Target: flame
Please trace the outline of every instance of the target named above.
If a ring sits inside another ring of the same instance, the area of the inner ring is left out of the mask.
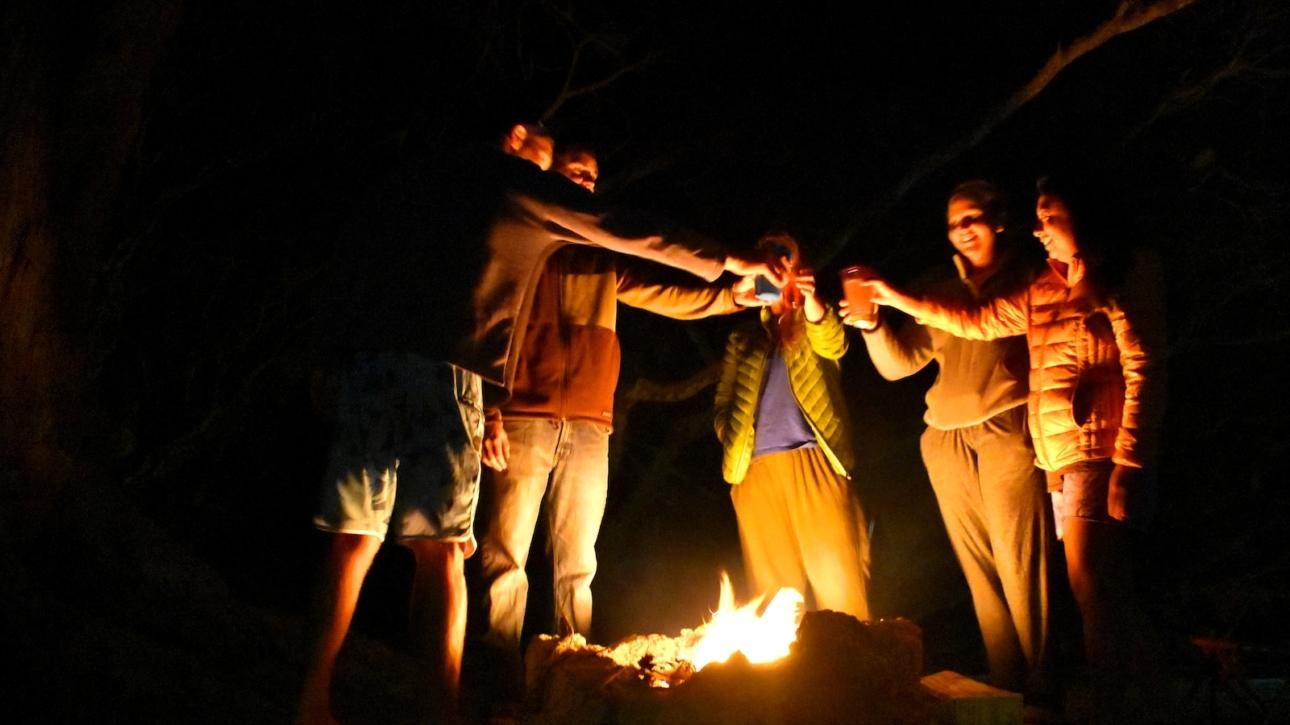
[[[771,662],[787,655],[791,644],[796,640],[804,599],[801,593],[791,588],[780,588],[759,616],[758,611],[765,594],[740,607],[735,606],[732,586],[728,576],[724,571],[721,576],[721,590],[718,608],[711,621],[703,627],[700,639],[695,644],[690,659],[696,671],[713,662],[725,662],[735,651],[741,651],[751,663]]]

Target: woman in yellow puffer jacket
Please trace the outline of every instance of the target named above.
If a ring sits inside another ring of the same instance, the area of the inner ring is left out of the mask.
[[[756,592],[772,594],[782,587],[792,587],[806,595],[808,583],[816,605],[867,619],[868,539],[865,518],[849,476],[854,457],[851,447],[851,428],[841,388],[839,360],[846,351],[845,331],[836,313],[817,298],[813,273],[799,269],[778,301],[761,311],[760,325],[739,328],[730,335],[716,395],[715,429],[724,449],[723,474],[730,484],[747,574]],[[784,239],[773,237],[763,241],[779,246]]]
[[[1164,403],[1163,376],[1164,304],[1157,264],[1146,254],[1131,255],[1092,187],[1053,177],[1039,181],[1034,234],[1048,253],[1050,267],[1023,290],[970,309],[906,295],[881,280],[870,280],[875,301],[901,310],[928,325],[971,340],[1026,335],[1030,361],[1029,422],[1038,465],[1047,472],[1059,536],[1063,535],[1068,577],[1082,617],[1085,650],[1099,707],[1114,719],[1167,718],[1158,660],[1147,620],[1134,595],[1130,550],[1132,529],[1144,528],[1153,507],[1154,488],[1140,470],[1153,460]],[[1141,701],[1122,697],[1132,683]]]

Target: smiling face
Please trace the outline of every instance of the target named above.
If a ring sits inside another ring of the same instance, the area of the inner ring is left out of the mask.
[[[1058,197],[1041,193],[1037,201],[1036,208],[1037,221],[1033,232],[1035,237],[1041,242],[1050,258],[1066,264],[1071,262],[1079,250],[1075,237],[1071,216],[1066,204]]]
[[[947,227],[948,237],[954,247],[967,261],[973,270],[982,270],[990,268],[994,264],[996,247],[996,230],[987,219],[986,214],[974,200],[964,197],[953,197],[947,206]]]

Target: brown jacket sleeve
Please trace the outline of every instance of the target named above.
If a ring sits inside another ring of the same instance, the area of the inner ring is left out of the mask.
[[[735,302],[730,288],[714,286],[685,286],[659,281],[642,264],[620,264],[617,273],[617,299],[625,304],[676,319],[697,319],[710,316],[734,313],[744,309]]]
[[[590,244],[617,252],[650,260],[687,271],[709,281],[715,281],[724,271],[725,255],[713,241],[695,232],[678,227],[668,228],[660,222],[654,224],[652,228],[629,234],[612,231],[607,223],[608,214],[598,212],[571,209],[524,194],[516,194],[513,199],[529,215],[542,223],[553,234],[570,242]]]

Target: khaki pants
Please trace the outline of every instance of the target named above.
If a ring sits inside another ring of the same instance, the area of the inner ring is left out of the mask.
[[[928,428],[922,436],[921,451],[951,543],[967,580],[986,649],[991,678],[995,685],[1011,689],[1041,688],[1048,627],[1047,551],[1050,536],[1044,477],[1033,465],[1034,457],[1026,431],[1025,405],[1002,412],[978,425],[946,431]]]
[[[866,591],[869,572],[869,544],[865,516],[849,480],[836,474],[820,448],[808,448],[754,457],[744,480],[731,489],[747,573],[756,593],[773,593],[781,587],[792,587],[806,595],[808,585],[819,608],[845,612],[866,621],[870,617]]]

